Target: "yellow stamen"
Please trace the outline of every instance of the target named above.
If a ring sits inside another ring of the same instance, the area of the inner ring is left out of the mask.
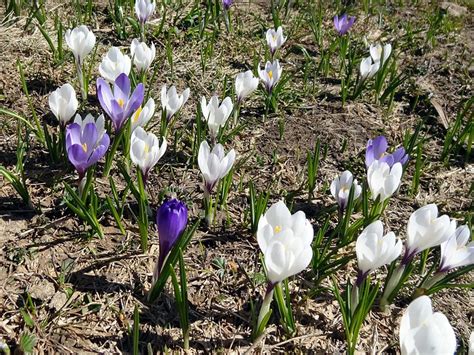
[[[272,79],[273,79],[273,71],[270,70],[268,73],[269,78]]]
[[[145,154],[148,154],[149,152],[149,147],[146,143],[144,149]]]
[[[133,117],[133,122],[137,122],[140,115],[142,111],[142,107],[140,106],[136,111]]]
[[[120,107],[123,107],[124,105],[124,100],[122,99],[118,99],[118,101],[117,101]]]
[[[274,227],[274,233],[280,233],[282,229],[281,226],[278,225]]]
[[[83,143],[82,146],[83,151],[86,152],[87,152],[87,147],[88,149],[87,144],[88,143]]]

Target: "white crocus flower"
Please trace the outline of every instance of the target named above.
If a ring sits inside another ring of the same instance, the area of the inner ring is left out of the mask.
[[[402,317],[400,328],[400,347],[402,355],[422,355],[426,354],[435,355],[443,355],[454,354],[456,350],[456,337],[454,331],[445,315],[440,312],[433,312],[430,298],[427,296],[420,296],[410,303]]]
[[[203,141],[200,146],[198,156],[198,164],[204,179],[205,185],[205,195],[210,195],[214,187],[220,179],[224,177],[231,169],[235,161],[236,154],[233,148],[226,156],[223,146],[217,143],[211,151],[210,147],[207,141]]]
[[[76,93],[73,87],[68,83],[66,83],[57,89],[49,95],[49,105],[51,110],[60,123],[60,125],[64,127],[70,120],[76,112],[78,105],[78,101],[76,97]]]
[[[107,53],[104,57],[99,67],[99,71],[101,76],[106,80],[112,84],[120,74],[124,73],[128,76],[130,72],[131,66],[131,60],[129,56],[122,53],[118,47],[111,47]]]
[[[155,5],[154,1],[146,0],[136,0],[135,3],[135,12],[139,21],[143,24],[154,14],[155,10]]]
[[[376,269],[384,265],[389,264],[394,260],[400,256],[402,249],[402,244],[401,240],[397,238],[393,232],[389,232],[384,237],[383,232],[383,225],[381,221],[377,220],[366,227],[356,241],[356,252],[359,270],[362,275],[365,275],[371,271]]]
[[[253,74],[252,70],[247,70],[246,72],[240,73],[236,76],[235,83],[235,90],[238,102],[242,102],[243,100],[254,92],[258,86],[259,80]]]
[[[375,160],[370,166],[367,173],[367,178],[372,198],[375,201],[378,196],[380,196],[380,201],[384,201],[393,195],[400,185],[403,171],[401,163],[394,164],[391,168],[387,163]]]
[[[469,228],[466,224],[457,228],[454,234],[451,235],[447,241],[441,243],[441,260],[440,271],[445,272],[458,267],[474,264],[474,242],[470,242],[471,238],[471,233]]]
[[[178,112],[187,101],[189,97],[190,93],[190,89],[188,88],[185,89],[182,94],[178,94],[175,85],[171,86],[167,91],[166,85],[163,85],[161,92],[161,100],[162,108],[166,110],[166,117],[169,121],[175,113]]]
[[[471,332],[469,340],[469,350],[468,355],[474,355],[474,331],[471,331]]]
[[[260,78],[263,82],[267,92],[271,92],[274,87],[280,79],[282,72],[282,68],[280,65],[278,60],[274,60],[273,62],[267,61],[264,69],[261,69],[259,64],[258,73]]]
[[[214,139],[216,138],[220,127],[224,126],[232,111],[233,107],[232,100],[228,97],[225,98],[219,106],[219,100],[216,94],[210,100],[208,104],[204,95],[201,100],[201,107],[203,118],[207,122],[211,135]]]
[[[380,62],[376,61],[378,62],[373,63],[372,61],[372,57],[370,56],[361,61],[360,66],[360,70],[361,80],[364,81],[371,78],[376,74],[380,67]]]
[[[81,116],[82,115],[76,114],[74,119],[74,123],[78,124],[81,128],[82,133],[83,132],[86,125],[90,123],[94,123],[96,127],[97,131],[98,138],[97,141],[99,144],[101,141],[102,137],[106,131],[105,128],[105,122],[104,115],[102,114],[98,116],[97,120],[95,120],[93,116],[92,116],[89,112],[83,120]]]
[[[66,43],[73,53],[77,64],[81,66],[85,57],[89,54],[95,45],[96,41],[96,38],[93,32],[86,27],[88,26],[82,25],[72,29],[68,29],[65,35]]]
[[[278,30],[272,29],[268,29],[266,33],[266,40],[272,54],[273,55],[285,42],[287,38],[283,36],[283,30],[281,26],[280,26],[276,29]]]
[[[339,176],[334,179],[331,184],[330,189],[331,193],[336,200],[338,204],[341,211],[345,209],[347,205],[350,192],[352,186],[354,186],[354,201],[360,196],[362,189],[360,185],[358,184],[356,179],[353,179],[353,176],[351,172],[346,170]]]
[[[156,165],[159,160],[164,154],[167,148],[167,142],[164,138],[160,147],[158,138],[152,133],[147,133],[142,127],[138,127],[132,132],[130,155],[132,162],[141,169],[144,179],[146,182],[150,170]]]
[[[155,102],[153,98],[149,98],[146,104],[142,107],[140,106],[135,112],[132,116],[131,124],[131,128],[132,132],[139,126],[144,128],[153,116],[155,111]]]
[[[389,43],[383,46],[381,44],[371,45],[369,51],[370,49],[370,54],[372,59],[374,63],[380,62],[381,67],[386,62],[390,55],[392,50],[391,44]]]
[[[311,245],[314,235],[313,227],[306,217],[304,212],[299,211],[292,215],[282,200],[271,206],[263,216],[259,219],[257,234],[257,240],[260,248],[264,256],[266,270],[269,281],[273,284],[280,282],[291,276],[303,271],[309,264],[312,258],[312,249]]]
[[[436,204],[430,204],[420,208],[411,214],[409,219],[407,228],[406,253],[410,257],[426,249],[437,246],[446,241],[447,241],[450,236],[455,233],[456,227],[456,221],[451,221],[447,215],[438,216],[438,209]]]
[[[135,66],[139,71],[143,72],[148,70],[151,64],[155,57],[156,50],[155,49],[155,45],[152,43],[150,47],[144,42],[137,41],[139,39],[133,39],[130,46],[131,54]]]

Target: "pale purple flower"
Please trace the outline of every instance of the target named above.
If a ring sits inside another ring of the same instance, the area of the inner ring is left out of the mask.
[[[336,30],[341,36],[347,33],[354,23],[356,18],[352,16],[347,16],[347,14],[343,14],[340,18],[337,14],[334,18],[334,26]]]
[[[97,81],[97,97],[103,109],[111,119],[116,133],[120,131],[126,121],[141,105],[144,98],[144,87],[142,83],[138,84],[132,94],[130,80],[126,74],[122,73],[116,79],[113,86],[113,93],[109,85],[104,79],[100,78]]]
[[[231,0],[222,0],[222,3],[225,10],[228,10],[233,3],[235,1]]]
[[[388,145],[386,138],[383,136],[379,136],[375,138],[368,140],[366,152],[366,163],[367,169],[375,160],[387,163],[391,167],[395,164],[399,162],[404,166],[408,161],[409,157],[406,153],[403,147],[396,149],[393,153],[389,154],[387,153]]]
[[[66,149],[69,160],[75,167],[79,175],[79,180],[82,180],[88,168],[94,164],[104,156],[111,142],[107,133],[99,132],[95,122],[90,122],[81,127],[81,125],[77,123],[73,123],[67,126],[66,131]]]

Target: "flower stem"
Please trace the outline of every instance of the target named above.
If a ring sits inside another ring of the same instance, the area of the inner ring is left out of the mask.
[[[386,307],[390,302],[390,297],[394,290],[398,285],[402,276],[406,266],[405,264],[400,264],[395,270],[390,277],[385,288],[382,296],[380,302],[380,308],[384,311]]]

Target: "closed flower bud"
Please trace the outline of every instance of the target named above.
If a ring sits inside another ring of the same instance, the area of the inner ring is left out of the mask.
[[[96,41],[96,38],[92,31],[91,32],[86,25],[82,25],[72,29],[68,29],[65,35],[66,43],[73,53],[77,64],[82,65],[84,59],[91,51],[95,45]]]
[[[387,163],[379,161],[374,161],[370,166],[367,173],[367,179],[373,201],[380,197],[380,201],[384,201],[393,195],[400,185],[403,171],[402,165],[399,163],[394,164],[391,169]]]
[[[50,94],[49,99],[49,105],[51,110],[60,123],[60,125],[64,127],[70,120],[76,112],[78,106],[78,102],[76,97],[76,93],[73,87],[68,83],[66,83],[60,87]]]
[[[203,141],[200,146],[198,156],[198,164],[204,179],[205,194],[210,195],[214,187],[220,179],[224,177],[231,169],[234,163],[236,154],[233,148],[226,156],[223,146],[220,144],[216,144],[212,150],[207,142]]]
[[[171,86],[167,91],[166,85],[163,85],[161,92],[161,101],[162,107],[166,112],[166,117],[168,122],[176,112],[178,112],[187,101],[189,97],[190,93],[190,89],[188,88],[185,89],[182,94],[178,94],[175,86]]]
[[[188,220],[188,209],[184,203],[176,199],[172,199],[164,202],[158,210],[156,217],[156,223],[158,231],[159,241],[159,257],[154,271],[153,278],[156,282],[160,273],[165,260],[168,255],[186,228]]]
[[[117,79],[119,75],[123,73],[128,76],[130,72],[131,68],[131,61],[129,55],[124,55],[118,47],[111,47],[107,53],[104,57],[99,67],[99,72],[102,77],[110,83],[112,83]]]
[[[131,43],[131,53],[135,67],[140,71],[143,72],[148,70],[155,57],[156,50],[155,49],[155,45],[152,43],[150,47],[147,46],[145,42],[140,42],[136,39],[133,39]]]
[[[204,122],[205,120],[208,124],[209,130],[213,138],[216,138],[220,127],[223,127],[233,110],[233,105],[232,100],[228,97],[225,98],[219,106],[219,98],[215,94],[210,100],[208,104],[206,99],[203,95],[201,102],[201,108]]]
[[[251,70],[245,71],[247,72],[240,73],[236,76],[235,83],[235,90],[238,102],[242,102],[244,99],[250,95],[257,89],[259,81],[253,74]]]
[[[140,168],[145,182],[147,181],[148,173],[157,163],[164,154],[167,148],[167,142],[164,138],[160,147],[158,138],[152,133],[147,133],[142,127],[138,127],[132,132],[130,155],[132,162]]]

